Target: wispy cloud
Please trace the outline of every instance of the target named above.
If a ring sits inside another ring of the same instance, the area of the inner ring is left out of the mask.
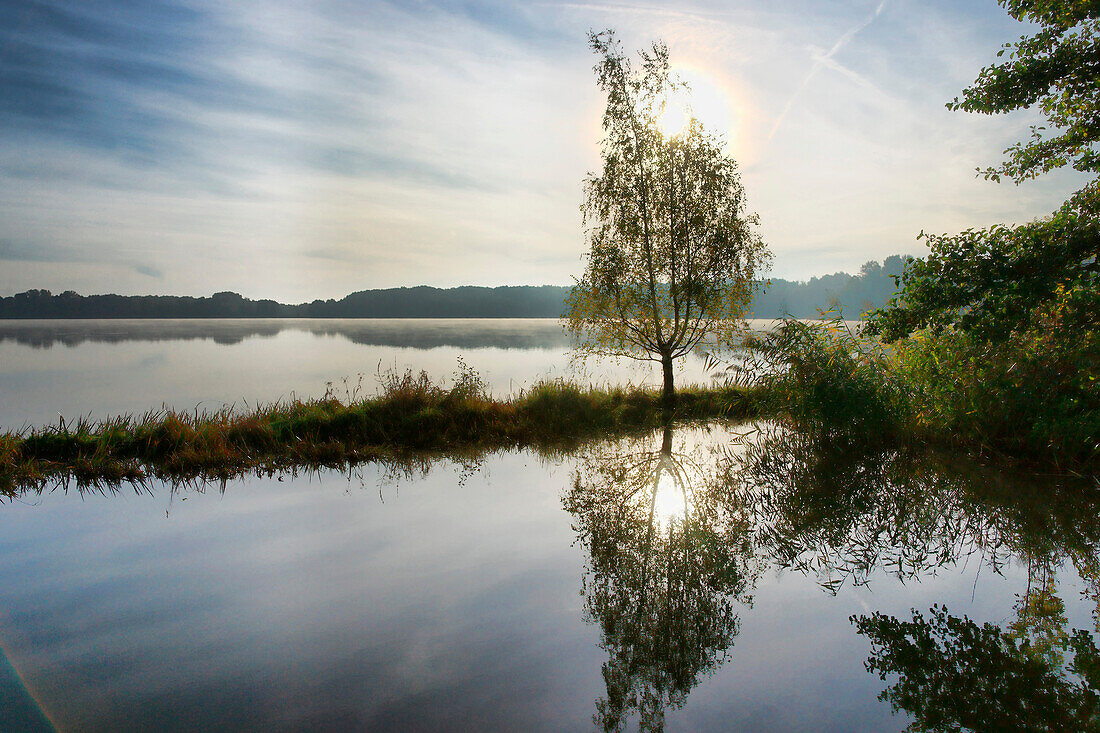
[[[771,141],[795,103],[822,67],[832,68],[855,78],[865,84],[863,78],[845,69],[832,61],[833,57],[848,44],[858,34],[874,22],[883,12],[889,0],[880,0],[874,11],[862,21],[845,31],[825,53],[818,55],[812,55],[812,66],[791,95],[775,120],[766,138],[765,145]]]
[[[112,3],[0,2],[0,293],[39,287],[93,291],[207,293],[222,289],[298,302],[373,286],[571,282],[585,247],[578,210],[584,173],[597,167],[601,98],[592,78],[586,30],[614,26],[630,48],[663,36],[675,57],[710,77],[729,96],[731,149],[743,164],[746,189],[776,256],[776,276],[800,276],[841,269],[915,245],[915,232],[970,226],[1052,208],[1060,183],[1000,189],[973,179],[974,166],[992,163],[1019,129],[1014,119],[975,120],[942,108],[1013,28],[1000,10],[944,1],[866,5],[867,0],[787,0],[765,4],[743,0],[514,3],[509,0],[372,0],[366,3],[278,0],[121,0]],[[824,32],[833,43],[807,55]]]
[[[147,265],[137,264],[133,266],[134,271],[141,275],[152,278],[157,279],[163,278],[163,271],[156,267]]]
[[[688,7],[675,8],[667,4],[651,5],[624,3],[587,3],[567,2],[565,3],[540,3],[545,6],[621,17],[625,15],[640,15],[668,19],[707,20],[725,19],[733,15],[729,10],[709,9],[705,12]]]
[[[55,261],[59,258],[56,251],[51,252],[41,247],[36,247],[23,242],[15,242],[8,240],[0,240],[0,261],[18,262],[22,261],[45,262]]]

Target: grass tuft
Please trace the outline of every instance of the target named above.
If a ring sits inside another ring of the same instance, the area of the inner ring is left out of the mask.
[[[382,374],[379,394],[362,398],[352,389],[341,400],[331,389],[321,398],[306,401],[296,399],[240,410],[228,406],[212,412],[160,410],[138,416],[124,415],[95,423],[83,418],[45,427],[0,434],[0,491],[9,493],[53,480],[77,479],[78,483],[141,481],[149,477],[218,479],[255,471],[331,466],[437,451],[461,452],[533,447],[558,451],[595,437],[655,427],[667,419],[698,420],[755,416],[758,400],[753,389],[685,387],[672,414],[664,408],[658,391],[636,388],[582,386],[559,379],[543,381],[508,399],[492,399],[477,373],[461,363],[450,390],[434,382],[424,371]]]

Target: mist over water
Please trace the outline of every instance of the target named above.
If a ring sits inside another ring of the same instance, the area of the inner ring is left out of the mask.
[[[542,379],[566,378],[595,383],[660,385],[660,373],[647,362],[615,361],[572,363],[569,338],[559,321],[552,319],[192,319],[156,320],[0,321],[0,427],[11,429],[89,415],[97,419],[124,413],[140,413],[165,406],[181,410],[215,410],[226,404],[265,403],[280,399],[321,397],[330,384],[341,399],[358,389],[360,397],[374,393],[379,371],[426,370],[434,380],[452,378],[460,358],[479,373],[495,396],[509,395]],[[688,357],[678,375],[680,383],[711,381],[700,359]]]

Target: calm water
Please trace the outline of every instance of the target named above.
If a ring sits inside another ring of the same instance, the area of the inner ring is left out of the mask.
[[[586,730],[591,729],[897,731],[912,719],[876,697],[899,677],[882,681],[865,667],[876,646],[849,618],[878,612],[905,622],[939,604],[954,618],[990,622],[1028,647],[998,670],[994,688],[1007,690],[1028,663],[1072,684],[1063,635],[1076,628],[1095,634],[1100,593],[1100,515],[1094,483],[974,464],[957,457],[849,446],[839,435],[812,439],[765,425],[673,427],[633,438],[593,443],[565,456],[517,452],[245,479],[221,485],[49,486],[20,493],[0,504],[0,638],[0,730],[122,730],[143,729]],[[342,331],[323,321],[255,334],[253,324],[223,322],[201,337],[185,322],[155,341],[142,324],[67,324],[3,337],[1,369],[6,421],[31,420],[36,406],[20,389],[86,410],[105,410],[157,387],[138,354],[160,353],[179,400],[273,384],[285,363],[287,381],[351,365],[357,353],[427,368],[459,354],[484,371],[513,369],[508,379],[531,379],[563,364],[564,345],[549,324],[481,323],[457,331],[449,324],[417,324],[415,347],[398,325],[364,324]],[[954,661],[927,654],[905,674],[951,676]],[[73,381],[92,352],[99,354],[101,381]],[[955,646],[966,659],[987,659],[988,649]],[[32,366],[37,354],[54,387]],[[929,705],[944,702],[925,689]]]
[[[361,390],[371,394],[377,387],[377,373],[390,369],[424,369],[436,379],[452,377],[460,357],[479,373],[496,395],[508,394],[542,378],[565,377],[600,383],[660,383],[660,371],[643,362],[571,364],[569,339],[555,319],[196,319],[167,320],[0,321],[0,429],[43,424],[84,415],[100,418],[121,413],[140,413],[165,405],[179,409],[216,409],[225,404],[267,402],[283,398],[321,396],[330,381],[341,397],[345,395],[345,377],[352,392],[362,379]],[[678,378],[691,383],[710,380],[699,359],[688,359]]]

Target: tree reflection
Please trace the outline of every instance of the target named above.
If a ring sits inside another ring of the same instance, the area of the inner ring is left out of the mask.
[[[863,584],[876,572],[888,572],[903,581],[928,575],[975,555],[997,573],[1009,560],[1020,559],[1037,568],[1055,566],[1068,556],[1080,570],[1096,566],[1100,546],[1100,508],[1092,479],[1068,476],[1036,476],[1012,466],[997,467],[909,446],[872,447],[834,435],[828,442],[774,425],[765,427],[738,451],[731,451],[725,470],[731,483],[740,484],[756,530],[755,541],[779,566],[817,575],[822,585],[835,593],[844,583]]]
[[[915,611],[910,622],[879,613],[851,618],[859,633],[867,637],[873,646],[866,669],[893,683],[878,696],[897,710],[904,710],[915,718],[908,730],[1100,731],[1100,653],[1090,632],[1068,627],[1064,601],[1058,596],[1054,565],[1030,562],[1028,568],[1028,587],[1015,606],[1016,619],[1003,628],[990,623],[978,624],[968,618],[950,615],[945,607],[933,606],[928,617]]]
[[[589,557],[583,587],[586,619],[601,625],[601,645],[609,657],[602,670],[607,696],[597,701],[594,722],[604,730],[622,730],[635,712],[642,730],[662,730],[666,709],[680,707],[700,679],[720,666],[739,629],[737,606],[751,604],[749,594],[759,569],[752,555],[747,519],[729,484],[715,479],[713,454],[701,448],[675,448],[672,427],[662,430],[659,450],[643,441],[624,441],[595,447],[583,457],[563,505],[574,517],[574,528]]]
[[[910,731],[974,730],[979,731],[1100,731],[1100,655],[1088,631],[1065,632],[1060,625],[1055,646],[1040,651],[1032,647],[1017,627],[1008,633],[990,623],[980,625],[965,617],[951,616],[944,607],[933,607],[928,617],[916,612],[910,622],[879,613],[853,618],[858,631],[872,642],[872,652],[866,668],[884,680],[898,678],[878,697],[889,702],[895,711],[904,710],[914,717]],[[1073,661],[1064,666],[1062,653],[1072,651]],[[1040,593],[1049,601],[1052,595],[1046,590]]]
[[[1100,730],[1100,657],[1090,632],[1070,628],[1056,578],[1071,562],[1084,582],[1084,592],[1100,608],[1100,515],[1095,478],[1038,475],[1013,466],[990,466],[909,446],[873,446],[835,434],[827,441],[769,425],[739,450],[728,450],[727,480],[740,484],[753,519],[756,549],[782,567],[815,575],[824,588],[835,593],[846,583],[863,584],[877,574],[888,573],[902,581],[924,577],[976,555],[997,573],[1012,561],[1027,567],[1027,584],[1014,606],[1015,618],[1002,627],[950,615],[944,607],[934,607],[928,617],[915,612],[911,621],[878,613],[852,618],[859,632],[873,643],[867,669],[892,683],[879,697],[915,718],[910,730]]]

